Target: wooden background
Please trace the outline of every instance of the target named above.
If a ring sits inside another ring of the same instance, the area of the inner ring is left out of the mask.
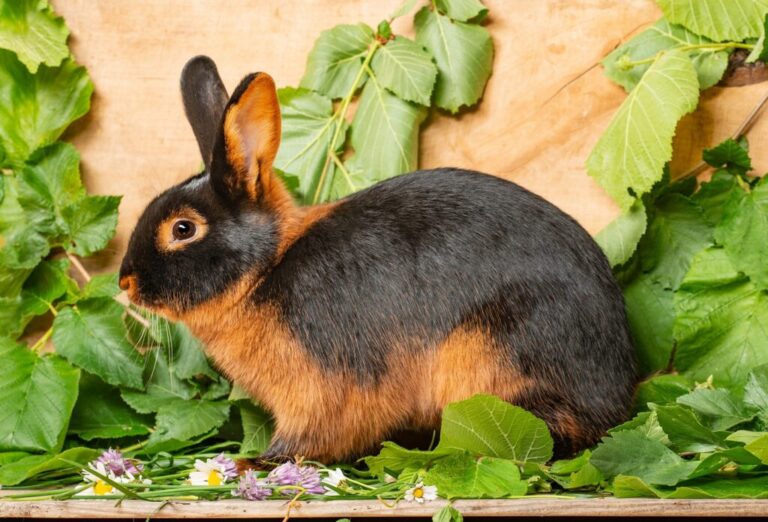
[[[307,54],[320,31],[339,23],[366,22],[373,27],[397,7],[402,0],[52,0],[56,10],[64,16],[73,33],[70,42],[75,56],[89,71],[96,87],[92,112],[67,132],[82,153],[85,183],[93,193],[124,195],[117,235],[108,250],[86,262],[94,272],[117,268],[134,223],[148,201],[160,191],[194,173],[201,159],[182,110],[177,76],[188,57],[204,53],[214,58],[230,91],[243,75],[256,70],[270,73],[280,86],[296,85],[302,76]],[[618,44],[656,20],[661,15],[653,0],[484,0],[490,11],[488,24],[495,46],[493,73],[480,106],[455,118],[436,111],[422,127],[421,167],[456,166],[477,169],[515,181],[555,203],[580,221],[592,233],[596,233],[618,213],[615,205],[586,174],[584,166],[588,154],[626,94],[607,80],[597,62]],[[701,149],[732,133],[768,87],[765,83],[739,88],[713,88],[704,93],[699,111],[685,119],[678,129],[673,173],[685,171],[699,160]],[[750,133],[757,169],[768,170],[768,150],[756,146],[768,139],[768,118],[758,122]],[[408,35],[413,33],[412,14],[396,23],[395,32]]]

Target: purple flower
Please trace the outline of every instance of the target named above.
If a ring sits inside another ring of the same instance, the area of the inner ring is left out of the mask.
[[[266,487],[266,481],[258,478],[252,470],[248,470],[241,478],[236,489],[231,493],[236,496],[252,501],[263,500],[271,495],[272,491],[269,487]]]
[[[320,474],[316,468],[309,466],[300,466],[291,462],[286,462],[271,471],[267,479],[270,483],[281,486],[288,486],[292,485],[304,488],[308,494],[324,494],[326,489],[322,486]],[[288,488],[281,491],[283,494],[294,495],[299,491]]]
[[[110,448],[102,453],[94,462],[103,464],[106,470],[111,473],[116,477],[121,477],[127,474],[138,476],[143,470],[143,466],[130,459],[124,458],[121,452]]]
[[[296,485],[300,483],[302,479],[300,467],[292,462],[287,462],[272,470],[267,477],[270,483],[281,486],[290,485]]]
[[[238,473],[236,463],[231,459],[227,457],[222,453],[213,459],[212,458],[213,462],[220,466],[219,470],[222,475],[228,480],[232,479],[238,476]]]

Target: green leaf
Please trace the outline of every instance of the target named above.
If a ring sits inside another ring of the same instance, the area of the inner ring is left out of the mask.
[[[527,490],[527,482],[520,479],[520,473],[516,463],[509,460],[490,457],[482,457],[476,458],[468,453],[457,453],[436,462],[427,473],[424,478],[425,483],[436,486],[441,495],[449,499],[462,498],[505,498],[523,496]]]
[[[677,397],[684,395],[690,392],[693,384],[686,377],[679,375],[659,375],[651,378],[639,384],[635,396],[635,402],[638,409],[646,409],[648,403],[663,404],[676,402]]]
[[[606,437],[593,451],[590,462],[607,477],[612,478],[618,475],[630,475],[635,476],[650,484],[659,485],[674,485],[688,477],[698,465],[694,462],[685,461],[662,443],[651,439],[633,430],[616,432],[610,437]]]
[[[436,0],[436,5],[439,11],[454,20],[464,22],[477,17],[484,18],[488,11],[479,0]]]
[[[338,25],[322,32],[316,41],[308,57],[304,75],[300,83],[300,87],[317,91],[334,99],[345,97],[351,89],[354,81],[360,70],[368,48],[374,40],[373,30],[364,23]]]
[[[691,198],[700,205],[705,214],[707,223],[714,227],[721,222],[726,204],[731,197],[734,190],[742,190],[738,187],[736,176],[724,170],[719,170],[714,173],[712,177],[708,182],[702,183],[700,188]]]
[[[652,278],[662,284],[665,288],[675,290],[688,272],[693,257],[713,242],[713,231],[706,221],[704,212],[698,204],[690,198],[681,194],[672,193],[663,196],[655,202],[653,217],[648,227],[648,232],[641,242],[639,249],[642,269]]]
[[[340,132],[335,152],[340,153],[346,140],[346,122],[342,129],[338,130],[339,121],[333,118],[333,109],[331,100],[322,95],[309,90],[287,87],[278,90],[282,119],[282,139],[274,166],[287,174],[298,177],[299,183],[298,191],[303,197],[304,203],[311,203],[317,189],[321,174],[327,160],[327,153],[332,139],[337,130]]]
[[[122,319],[124,308],[110,298],[96,298],[79,302],[75,307],[67,307],[61,310],[54,321],[53,341],[57,352],[72,363],[100,377],[109,384],[139,389],[143,388],[142,372],[143,368],[143,357],[127,339],[127,331]]]
[[[623,264],[631,258],[635,251],[639,242],[646,230],[647,220],[646,212],[642,202],[638,201],[628,211],[617,218],[608,225],[595,236],[595,240],[605,253],[612,267]]]
[[[597,486],[604,480],[602,473],[590,463],[591,453],[589,450],[585,450],[581,455],[569,460],[560,460],[553,463],[550,469],[550,473],[554,475],[562,475],[558,477],[553,477],[560,485],[566,489],[572,490]]]
[[[403,36],[397,36],[377,50],[372,60],[372,69],[379,83],[383,86],[402,99],[429,106],[431,97],[437,74],[437,69],[432,60],[432,56],[421,46]]]
[[[172,355],[173,374],[179,379],[185,380],[205,376],[215,380],[219,378],[219,374],[211,368],[205,355],[203,343],[193,335],[183,323],[174,323],[158,318],[153,318],[152,327],[155,331],[155,337],[160,338],[168,353]]]
[[[733,169],[743,174],[745,174],[752,169],[751,159],[746,148],[734,139],[730,138],[715,147],[703,150],[703,158],[706,163],[713,167],[718,168],[723,167],[729,169]]]
[[[174,400],[166,403],[158,409],[156,421],[156,431],[150,436],[148,448],[168,440],[187,441],[201,435],[205,434],[222,426],[229,416],[230,404],[225,401],[215,402],[200,400]]]
[[[763,289],[768,289],[768,264],[765,259],[768,254],[768,182],[762,178],[748,194],[740,189],[733,190],[724,207],[722,221],[717,228],[715,234],[718,243],[722,244],[735,269],[746,274],[758,286]]]
[[[768,61],[768,49],[765,44],[766,35],[768,32],[768,16],[766,16],[761,25],[761,33],[752,50],[745,61],[748,63],[753,63],[758,60],[764,62]]]
[[[239,405],[242,421],[242,425],[244,437],[240,449],[240,453],[246,455],[258,455],[264,452],[267,448],[269,444],[273,430],[273,425],[271,416],[261,408],[250,401],[241,401]]]
[[[193,384],[179,376],[175,359],[167,348],[154,347],[147,354],[147,363],[145,373],[146,388],[144,392],[122,389],[121,394],[123,400],[140,413],[150,413],[158,411],[162,406],[171,402],[182,400],[190,400],[199,392]]]
[[[630,209],[637,197],[649,191],[662,177],[664,166],[672,157],[672,141],[677,123],[685,114],[694,110],[698,102],[699,88],[696,72],[690,59],[681,51],[667,51],[654,62],[621,106],[606,130],[597,143],[587,161],[588,173],[608,192],[624,211]]]
[[[677,398],[677,403],[685,405],[695,410],[708,419],[713,429],[718,431],[727,430],[739,424],[750,421],[754,418],[755,412],[749,409],[729,391],[725,389],[710,389],[700,388]]]
[[[679,24],[684,26],[695,34],[702,35],[718,42],[729,40],[739,42],[749,38],[758,38],[761,34],[761,25],[768,10],[768,3],[764,0],[729,0],[725,2],[721,0],[697,0],[693,2],[689,0],[656,0],[667,19],[673,23]]]
[[[416,42],[429,50],[434,57],[439,72],[435,87],[434,99],[437,106],[455,113],[463,106],[472,106],[480,99],[491,72],[493,53],[493,45],[489,32],[481,26],[455,21],[424,6],[415,16]]]
[[[652,58],[660,52],[691,45],[705,45],[713,42],[709,39],[690,32],[680,25],[672,24],[663,18],[654,25],[631,39],[610,53],[602,62],[607,77],[622,86],[628,93],[634,89],[650,66],[650,62],[628,67],[624,64],[636,62]],[[728,51],[713,52],[707,49],[687,51],[696,72],[701,90],[715,85],[722,77],[728,64]]]
[[[58,356],[52,355],[40,357],[23,346],[6,339],[0,339],[0,380],[4,384],[0,388],[0,451],[13,451],[17,450],[54,452],[61,449],[70,415],[77,398],[80,372]]]
[[[752,441],[745,445],[745,449],[760,459],[763,464],[768,464],[768,433],[765,433],[760,437]]]
[[[84,286],[79,294],[78,299],[88,299],[100,297],[113,297],[120,293],[118,282],[118,273],[107,273],[93,276]]]
[[[768,365],[764,365],[752,370],[748,376],[747,383],[745,387],[744,402],[748,405],[753,407],[761,411],[761,417],[768,420]]]
[[[710,247],[695,257],[690,270],[675,296],[676,318],[674,328],[674,336],[677,342],[675,366],[691,378],[702,381],[714,374],[717,383],[724,385],[743,385],[751,368],[768,363],[768,333],[765,329],[768,319],[768,298],[753,283],[738,274],[724,250]]]
[[[72,474],[80,470],[71,463],[72,462],[84,465],[97,458],[100,452],[95,449],[80,447],[75,447],[66,450],[57,455],[32,455],[0,467],[0,486],[14,486],[45,472],[71,470]]]
[[[764,476],[757,477],[741,477],[737,479],[727,479],[717,478],[701,480],[678,487],[674,492],[668,494],[665,498],[674,499],[678,498],[709,499],[719,498],[724,499],[755,499],[768,498],[768,477]]]
[[[67,250],[81,256],[88,256],[104,248],[114,235],[117,224],[118,214],[117,210],[121,200],[121,196],[86,196],[78,202],[63,209],[62,216],[68,227],[69,244],[66,246]]]
[[[647,275],[641,275],[627,285],[624,290],[624,297],[628,321],[631,328],[640,370],[643,375],[654,371],[664,369],[669,365],[673,348],[673,331],[674,319],[673,292],[667,289],[652,277]]]
[[[4,331],[7,336],[17,337],[23,332],[26,326],[33,317],[47,314],[53,307],[53,302],[64,294],[77,291],[76,283],[66,274],[70,263],[66,260],[43,261],[35,268],[27,279],[19,296],[13,299],[0,300],[3,305],[0,309],[0,331]]]
[[[654,410],[649,412],[641,412],[632,419],[607,431],[612,434],[624,431],[630,430],[640,434],[647,438],[661,443],[666,446],[670,443],[669,438],[659,424],[658,417]]]
[[[673,449],[679,452],[710,452],[718,448],[722,442],[722,438],[703,425],[693,411],[678,405],[657,406],[655,410],[660,425],[669,438]]]
[[[110,439],[148,434],[153,419],[136,413],[121,400],[118,389],[108,385],[96,377],[85,374],[80,382],[80,392],[70,421],[69,432],[74,434],[87,441],[95,439]]]
[[[407,469],[414,469],[425,468],[429,466],[434,462],[458,451],[439,447],[431,451],[412,450],[406,449],[390,441],[386,441],[382,443],[382,448],[378,455],[366,457],[363,459],[372,474],[383,479],[388,471],[397,474]]]
[[[0,145],[6,153],[6,164],[20,166],[33,151],[56,140],[71,122],[85,114],[90,107],[90,98],[93,88],[84,68],[78,66],[69,58],[63,61],[60,67],[50,68],[44,65],[33,75],[16,58],[14,54],[6,51],[0,51]]]
[[[32,73],[36,72],[40,63],[50,66],[58,66],[65,57],[69,56],[69,50],[66,43],[69,31],[61,17],[56,17],[47,1],[33,0],[12,0],[0,3],[0,48],[8,49],[16,53],[19,59]]]
[[[432,522],[463,522],[463,515],[451,505],[446,505],[441,510],[434,514],[432,518]]]
[[[373,76],[363,90],[351,127],[351,143],[355,150],[354,165],[363,170],[374,180],[381,180],[416,169],[418,158],[419,125],[426,116],[426,110],[421,106],[402,100],[385,89]]]
[[[468,451],[475,454],[514,460],[520,462],[547,462],[552,456],[553,442],[545,422],[521,408],[512,405],[494,396],[478,394],[469,399],[447,405],[443,412],[439,449],[456,449]]]
[[[620,475],[615,477],[613,484],[613,493],[616,498],[659,498],[663,496],[663,492],[646,484],[642,479],[632,476]]]

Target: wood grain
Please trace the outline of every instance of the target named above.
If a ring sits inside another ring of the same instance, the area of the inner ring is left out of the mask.
[[[768,500],[665,500],[643,499],[578,499],[533,498],[508,500],[457,500],[452,504],[466,516],[481,517],[523,516],[530,517],[554,516],[575,517],[679,517],[685,516],[708,517],[760,517],[768,514]],[[5,518],[252,518],[281,518],[286,514],[287,502],[281,501],[252,502],[236,500],[215,501],[174,501],[160,508],[160,504],[126,499],[116,508],[114,500],[70,500],[66,501],[14,502],[0,500],[0,517]],[[328,517],[430,517],[447,503],[443,500],[424,504],[402,502],[391,508],[377,501],[299,502],[291,509],[291,518]]]

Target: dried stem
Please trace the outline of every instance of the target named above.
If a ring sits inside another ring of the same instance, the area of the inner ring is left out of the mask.
[[[113,299],[125,308],[127,314],[148,330],[151,326],[149,321],[131,308],[130,303],[117,297]],[[68,252],[65,254],[73,266],[85,281],[87,282],[91,281],[92,277],[76,256]]]
[[[768,101],[768,91],[766,91],[759,101],[750,112],[746,118],[732,135],[732,139],[737,140],[747,133],[758,119],[765,105]],[[683,180],[693,176],[696,176],[707,169],[708,165],[706,162],[702,161],[693,168],[676,178],[675,181]]]

